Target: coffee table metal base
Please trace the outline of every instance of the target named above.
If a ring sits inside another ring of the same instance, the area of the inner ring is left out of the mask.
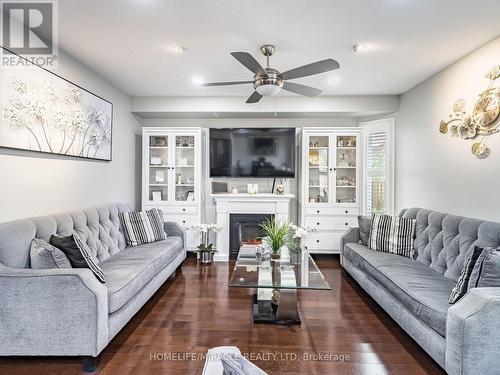
[[[280,289],[280,301],[276,312],[273,311],[273,307],[270,300],[258,300],[257,294],[254,294],[253,299],[253,317],[254,323],[282,324],[283,325],[296,325],[301,323],[297,308],[297,291],[293,289]]]

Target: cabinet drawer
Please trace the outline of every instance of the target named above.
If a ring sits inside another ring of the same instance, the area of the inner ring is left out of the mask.
[[[198,213],[197,206],[167,206],[163,208],[163,211],[168,214],[196,214]]]
[[[167,222],[174,222],[181,226],[185,231],[188,227],[190,227],[199,223],[198,215],[175,215],[167,213],[164,213],[164,221]]]
[[[317,250],[336,251],[340,251],[340,241],[345,232],[343,231],[336,232],[321,232],[311,233],[306,239],[304,245],[310,250]]]
[[[159,209],[165,214],[197,214],[198,212],[198,207],[196,206],[187,206],[167,205],[148,205],[144,207],[144,210],[149,210],[153,208],[155,208]]]
[[[351,215],[355,216],[359,215],[360,211],[359,207],[348,207],[344,208],[334,207],[305,207],[305,215],[321,215],[325,214],[330,215]]]
[[[358,222],[357,217],[353,216],[348,216],[340,217],[342,216],[317,215],[305,216],[305,224],[309,226],[313,227],[320,231],[329,231],[340,230],[338,231],[347,230],[349,227],[358,226]]]

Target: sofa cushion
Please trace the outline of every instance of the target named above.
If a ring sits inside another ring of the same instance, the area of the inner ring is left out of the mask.
[[[51,245],[45,241],[40,239],[32,239],[30,254],[31,268],[36,269],[66,268],[72,268],[71,264],[66,256],[61,250],[56,247]]]
[[[408,257],[413,257],[413,243],[415,228],[415,220],[410,218],[404,218],[396,216],[392,216],[373,213],[371,218],[370,231],[368,242],[369,248],[374,250],[392,253]]]
[[[350,243],[345,245],[344,256],[364,272],[381,284],[414,315],[439,334],[445,337],[447,311],[450,306],[448,301],[451,291],[455,287],[455,282],[434,271],[425,265],[412,259],[389,253],[385,253],[372,250],[361,244]]]
[[[462,272],[458,280],[456,285],[453,289],[449,299],[449,304],[454,304],[466,294],[468,290],[469,281],[472,273],[479,257],[483,251],[483,249],[476,246],[472,249],[470,249],[467,255]]]
[[[368,241],[370,232],[371,218],[370,216],[363,216],[359,215],[358,218],[359,233],[361,244],[366,245],[368,245]]]
[[[476,262],[472,271],[468,285],[468,289],[479,287],[500,287],[500,247],[496,248],[490,247],[483,249]]]
[[[100,282],[105,283],[106,281],[104,274],[98,264],[98,260],[89,248],[79,238],[77,234],[73,234],[65,237],[52,235],[50,242],[51,245],[55,246],[63,252],[67,257],[73,268],[89,268],[94,274]]]
[[[106,285],[108,289],[109,311],[110,314],[118,310],[134,296],[167,265],[179,254],[183,251],[182,242],[181,238],[173,236],[165,240],[126,249],[100,263],[100,265],[106,277]]]
[[[120,221],[124,232],[127,245],[132,247],[148,243],[165,240],[166,239],[166,235],[164,231],[164,225],[163,214],[161,210],[154,208],[149,210],[138,212],[123,212],[119,214]]]

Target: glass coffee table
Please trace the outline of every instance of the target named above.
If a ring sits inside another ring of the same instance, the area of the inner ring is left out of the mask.
[[[255,248],[249,247],[241,247],[229,284],[230,287],[251,288],[256,288],[258,292],[253,295],[253,315],[255,323],[296,324],[301,323],[297,308],[297,289],[316,290],[331,290],[330,286],[325,280],[320,270],[307,250],[300,250],[283,254],[281,260],[258,261],[255,256]]]

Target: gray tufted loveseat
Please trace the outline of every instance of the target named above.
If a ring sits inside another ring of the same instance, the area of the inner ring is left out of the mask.
[[[118,216],[119,212],[130,211],[130,207],[124,204],[115,204],[109,206],[41,217],[23,219],[0,224],[0,356],[84,356],[90,370],[95,364],[95,359],[111,340],[139,310],[182,263],[186,255],[183,244],[183,231],[173,223],[165,223],[165,229],[168,235],[166,240],[127,249]],[[105,284],[100,283],[89,269],[74,268],[68,269],[31,269],[29,252],[31,240],[36,237],[48,241],[52,234],[68,235],[75,231],[96,255],[107,279]]]
[[[453,306],[448,303],[449,296],[462,270],[466,252],[474,246],[500,246],[500,223],[489,222],[417,208],[403,209],[400,216],[416,219],[416,238],[414,244],[415,260],[397,255],[375,251],[360,243],[359,228],[351,228],[343,238],[341,261],[344,268],[375,301],[449,374],[498,374],[500,370],[500,358],[497,353],[500,346],[500,288],[475,288]]]

